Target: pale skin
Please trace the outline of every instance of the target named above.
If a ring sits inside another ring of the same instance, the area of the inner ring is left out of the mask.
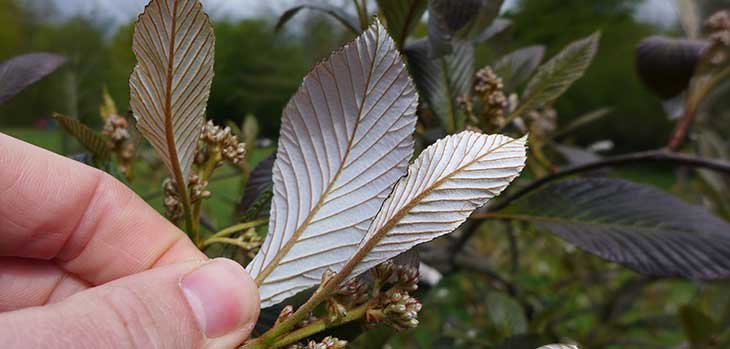
[[[20,141],[0,133],[0,348],[233,348],[249,337],[260,311],[256,285],[241,266],[232,261],[223,259],[210,260],[196,248],[183,232],[170,223],[125,186],[103,172]]]

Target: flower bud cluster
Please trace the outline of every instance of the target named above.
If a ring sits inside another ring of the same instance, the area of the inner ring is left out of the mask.
[[[405,291],[410,292],[416,291],[418,288],[419,277],[419,273],[418,268],[410,265],[397,265],[397,272],[398,280],[397,284],[399,288]]]
[[[175,181],[170,178],[166,178],[163,182],[163,205],[165,212],[165,216],[172,222],[178,222],[183,216],[183,208],[181,199],[179,195]]]
[[[307,345],[299,344],[294,344],[287,349],[344,349],[347,345],[347,341],[341,340],[332,336],[328,336],[318,343],[314,341],[310,341]]]
[[[401,290],[395,289],[391,292],[387,293],[383,305],[383,311],[384,316],[383,321],[398,330],[402,330],[410,328],[415,328],[419,323],[417,319],[418,313],[422,308],[421,303],[415,298],[409,295],[408,292]]]
[[[112,153],[116,154],[120,163],[119,168],[125,175],[130,176],[132,162],[136,149],[135,144],[130,141],[129,123],[125,118],[116,114],[109,114],[107,117],[101,132],[108,140],[106,146],[107,149]]]
[[[501,125],[504,120],[504,111],[508,104],[507,99],[503,91],[504,87],[502,80],[493,70],[490,66],[481,69],[476,73],[474,85],[474,91],[476,96],[481,99],[482,108],[481,117],[493,124]]]
[[[422,307],[420,303],[416,298],[412,297],[409,293],[418,289],[418,285],[419,275],[417,267],[409,265],[396,265],[391,260],[372,269],[372,273],[376,283],[381,284],[389,283],[393,285],[389,290],[379,295],[377,299],[372,304],[366,315],[366,319],[371,323],[385,323],[397,330],[402,330],[416,327],[418,324],[417,316]]]
[[[531,121],[530,125],[531,127],[530,132],[536,134],[534,135],[546,136],[554,132],[557,128],[557,112],[554,108],[550,107],[546,107],[539,110],[533,110],[528,112],[527,116]]]
[[[190,195],[190,199],[192,203],[198,202],[208,198],[211,196],[211,193],[207,190],[208,182],[209,181],[201,179],[197,174],[191,174],[190,179],[188,184]]]
[[[457,104],[469,117],[475,123],[484,122],[483,126],[488,125],[491,127],[500,127],[504,122],[504,114],[509,102],[504,92],[504,87],[502,79],[497,75],[491,67],[487,66],[479,70],[474,77],[474,82],[472,88],[472,96],[464,95],[457,97]]]
[[[115,114],[110,114],[107,118],[102,130],[102,134],[108,137],[109,141],[108,145],[107,145],[109,149],[113,149],[126,141],[130,139],[129,127],[128,123],[126,119],[120,116]]]
[[[710,18],[705,21],[705,27],[709,33],[710,46],[707,51],[709,55],[710,62],[715,65],[725,64],[728,59],[728,51],[730,48],[730,10],[721,10],[712,15]]]
[[[357,306],[366,303],[369,298],[370,286],[361,279],[359,278],[354,278],[349,280],[340,286],[335,296],[339,301],[349,307]]]
[[[165,212],[165,216],[172,222],[178,222],[183,217],[184,213],[182,202],[182,199],[179,194],[177,186],[174,180],[170,178],[166,178],[163,182],[163,205]],[[196,174],[191,174],[188,185],[191,203],[199,202],[211,196],[211,192],[207,190],[208,181],[199,179],[201,178]]]
[[[244,143],[240,143],[237,136],[233,134],[229,127],[222,127],[215,125],[212,121],[208,121],[204,126],[200,137],[202,148],[200,145],[195,159],[197,164],[201,164],[207,161],[210,157],[212,152],[216,150],[220,151],[222,156],[222,160],[226,160],[236,164],[240,164],[245,160],[246,150]],[[214,165],[219,167],[222,163],[218,162]]]

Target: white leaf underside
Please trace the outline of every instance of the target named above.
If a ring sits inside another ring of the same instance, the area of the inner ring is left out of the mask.
[[[425,150],[408,169],[408,175],[400,180],[374,220],[359,248],[372,248],[350,276],[355,276],[417,245],[453,231],[466,220],[473,211],[501,193],[522,170],[526,159],[526,137],[515,139],[500,135],[486,135],[467,131],[440,140]]]
[[[354,254],[370,223],[397,180],[403,176],[413,151],[413,135],[416,119],[417,94],[394,43],[378,21],[365,33],[313,69],[305,78],[303,84],[284,110],[277,156],[273,170],[274,190],[268,234],[260,251],[247,268],[259,285],[262,307],[273,305],[298,292],[318,284],[324,271],[328,268],[336,271]]]
[[[152,0],[138,20],[134,32],[133,50],[139,62],[130,77],[130,105],[138,121],[138,129],[150,142],[174,177],[182,175],[182,181],[187,181],[204,118],[213,76],[214,47],[215,43],[214,34],[207,15],[203,12],[201,3],[196,0]]]

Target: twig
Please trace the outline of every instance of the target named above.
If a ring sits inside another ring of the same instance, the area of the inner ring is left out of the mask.
[[[706,159],[691,155],[674,153],[664,149],[631,153],[607,158],[597,161],[577,166],[569,167],[536,180],[524,187],[508,195],[493,206],[489,206],[482,210],[477,211],[475,215],[481,215],[485,213],[498,211],[503,209],[516,200],[550,182],[569,176],[602,168],[617,166],[625,166],[640,163],[654,162],[708,169],[730,176],[730,163],[718,160]],[[453,244],[451,249],[453,253],[460,251],[477,230],[479,224],[472,224],[465,229],[462,234]]]
[[[222,237],[227,237],[237,232],[241,231],[261,225],[266,223],[269,221],[266,219],[262,219],[238,224],[225,228],[221,230],[209,237],[209,239],[221,238]]]
[[[250,245],[238,239],[221,237],[222,238],[211,238],[207,239],[201,243],[201,247],[204,248],[217,243],[232,245],[245,250],[249,250],[251,247]]]
[[[694,122],[698,110],[702,102],[709,94],[716,85],[730,74],[730,65],[712,77],[702,85],[695,90],[690,90],[689,95],[685,103],[685,110],[682,116],[678,122],[669,140],[668,147],[671,151],[677,151],[682,145],[691,126]]]

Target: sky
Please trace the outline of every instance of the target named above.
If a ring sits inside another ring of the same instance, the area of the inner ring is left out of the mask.
[[[78,15],[95,15],[103,17],[113,27],[130,22],[141,11],[149,0],[24,0],[40,6],[52,3],[63,17]],[[276,15],[295,4],[302,3],[314,3],[321,2],[337,4],[342,4],[348,0],[213,0],[201,0],[206,10],[215,19],[232,18],[242,18],[265,14]],[[676,11],[672,0],[645,0],[636,13],[638,19],[665,27],[673,24],[676,19]],[[506,0],[505,9],[514,6],[519,0]]]

